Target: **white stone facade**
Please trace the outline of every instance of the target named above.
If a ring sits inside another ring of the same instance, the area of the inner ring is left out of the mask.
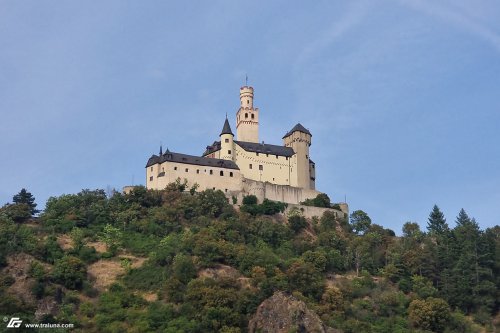
[[[310,159],[309,150],[312,134],[299,123],[283,137],[283,145],[274,145],[259,143],[259,109],[254,107],[253,99],[254,91],[252,87],[245,86],[240,89],[240,107],[237,112],[236,119],[237,138],[235,137],[226,118],[219,140],[208,146],[202,157],[160,151],[160,155],[153,155],[148,161],[146,168],[146,188],[151,189],[164,189],[167,184],[179,178],[188,180],[188,187],[197,182],[200,190],[209,189],[219,189],[232,196],[241,197],[248,194],[255,194],[260,201],[266,198],[273,200],[296,204],[309,198],[313,198],[321,192],[315,191],[315,165]]]

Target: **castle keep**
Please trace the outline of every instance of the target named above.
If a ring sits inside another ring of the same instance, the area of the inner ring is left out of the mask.
[[[261,201],[265,198],[273,200],[296,204],[309,198],[313,198],[321,192],[315,191],[315,164],[310,158],[309,149],[311,142],[312,135],[306,128],[299,123],[284,135],[282,145],[275,145],[259,142],[259,109],[254,107],[254,89],[249,86],[245,86],[240,89],[240,106],[236,114],[236,138],[226,117],[218,140],[207,146],[202,156],[196,156],[160,150],[159,155],[152,155],[149,159],[146,166],[146,188],[151,189],[162,189],[178,178],[187,179],[189,187],[197,182],[200,190],[209,189],[220,189],[228,195],[240,198],[245,195],[254,194]]]

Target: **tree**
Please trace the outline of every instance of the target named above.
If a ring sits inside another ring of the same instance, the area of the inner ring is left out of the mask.
[[[421,328],[425,330],[430,330],[434,332],[443,332],[450,318],[451,314],[450,308],[447,302],[443,299],[430,297],[425,300],[415,300],[411,302],[408,311],[410,321],[414,327]]]
[[[362,234],[369,229],[369,228],[371,224],[371,220],[369,216],[364,211],[360,210],[355,210],[350,216],[350,220],[351,226],[353,230],[356,234]]]
[[[121,231],[117,228],[116,228],[109,224],[107,224],[104,228],[103,232],[100,237],[100,240],[104,242],[105,243],[107,247],[107,251],[113,255],[117,252],[122,243],[123,236]]]
[[[70,289],[81,289],[87,273],[85,264],[78,258],[73,256],[65,256],[55,262],[54,269],[52,274],[55,281],[62,284],[66,287]]]
[[[25,204],[29,206],[31,215],[33,215],[39,213],[39,210],[36,209],[37,204],[35,203],[35,199],[31,193],[29,192],[24,188],[19,192],[19,193],[13,196],[13,202],[16,204]]]
[[[430,234],[437,235],[442,235],[450,230],[449,229],[449,228],[443,213],[442,213],[437,205],[434,205],[433,209],[430,214],[428,220],[427,229]]]

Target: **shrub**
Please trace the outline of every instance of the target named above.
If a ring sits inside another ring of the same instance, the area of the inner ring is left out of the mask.
[[[63,285],[69,289],[81,289],[87,273],[85,264],[78,258],[73,256],[65,256],[55,262],[54,269],[52,275],[55,281]]]
[[[244,196],[242,202],[243,205],[256,205],[258,202],[257,197],[254,195],[246,195],[248,196]]]
[[[296,233],[297,233],[303,229],[307,226],[307,222],[305,218],[305,217],[298,215],[294,215],[289,217],[288,222],[291,229]]]

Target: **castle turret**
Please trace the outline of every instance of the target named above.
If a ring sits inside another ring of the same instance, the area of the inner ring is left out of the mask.
[[[230,160],[234,161],[234,155],[235,157],[234,148],[234,143],[233,145],[234,139],[234,134],[233,134],[228,121],[227,116],[226,118],[220,136],[221,141],[221,145],[220,158],[223,159]]]
[[[312,187],[314,182],[311,182],[310,162],[309,155],[309,147],[311,143],[312,134],[304,127],[299,123],[283,137],[284,146],[290,147],[294,150],[295,154],[292,161],[291,166],[292,169],[290,182],[292,186],[308,189]]]
[[[240,88],[240,107],[237,113],[236,117],[237,135],[237,139],[240,141],[259,143],[258,131],[259,123],[259,109],[253,107],[254,89],[249,86],[245,86]]]

